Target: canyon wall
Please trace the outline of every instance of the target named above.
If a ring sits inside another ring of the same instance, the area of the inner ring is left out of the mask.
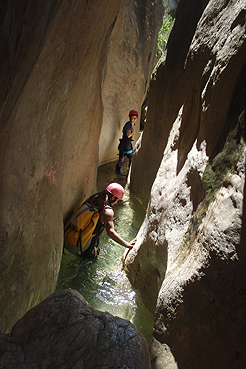
[[[168,345],[176,364],[169,367],[183,369],[206,368],[244,368],[246,360],[244,347],[246,343],[245,274],[245,120],[246,94],[246,1],[180,0],[176,21],[167,46],[167,56],[150,85],[146,126],[138,144],[131,171],[130,188],[147,207],[146,217],[137,237],[136,247],[125,257],[125,269],[134,286],[140,290],[146,305],[155,314],[154,339],[151,348],[152,354],[152,368],[161,369],[161,358]]]
[[[6,331],[30,308],[42,300],[54,290],[59,270],[63,244],[63,221],[76,206],[96,189],[99,138],[103,127],[102,144],[107,146],[115,136],[114,146],[121,133],[120,122],[127,117],[129,108],[139,108],[144,98],[148,83],[148,74],[154,61],[157,33],[160,26],[163,12],[161,0],[150,1],[92,0],[58,0],[36,1],[24,0],[21,4],[6,2],[1,7],[1,57],[0,72],[1,83],[0,152],[1,278],[0,287],[1,291],[0,312],[1,320],[0,331]],[[109,130],[106,114],[110,111],[113,120]],[[112,158],[111,151],[108,156],[104,153],[103,160]],[[115,84],[115,91],[111,100],[111,91]],[[120,84],[127,85],[127,94]],[[108,104],[114,104],[113,109],[109,109]],[[122,76],[130,76],[124,82]],[[130,65],[131,55],[135,58]],[[117,74],[120,78],[116,84]],[[116,158],[116,147],[113,152]]]
[[[136,123],[133,145],[137,142],[140,123],[140,118],[141,106],[149,85],[149,81],[153,67],[156,62],[154,42],[157,38],[158,29],[157,25],[161,26],[163,13],[159,3],[159,7],[156,1],[129,1],[127,6],[123,7],[117,18],[117,21],[111,35],[110,44],[108,48],[107,61],[105,65],[105,75],[102,88],[103,112],[103,123],[99,143],[99,162],[103,163],[117,158],[119,140],[122,136],[122,130],[124,125],[129,119],[128,114],[130,110],[134,109],[139,112],[139,118]]]

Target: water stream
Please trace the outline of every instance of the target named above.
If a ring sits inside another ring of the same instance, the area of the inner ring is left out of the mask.
[[[95,260],[84,260],[66,251],[66,255],[63,255],[59,277],[57,285],[57,289],[71,288],[79,291],[91,306],[98,310],[106,311],[114,315],[128,320],[134,323],[147,342],[150,343],[152,332],[154,316],[145,308],[138,292],[133,289],[122,268],[121,258],[126,249],[116,243],[108,237],[105,230],[100,238],[100,247],[101,251],[99,257]],[[126,189],[123,200],[114,206],[115,217],[114,220],[115,229],[125,240],[129,241],[135,238],[144,218],[145,210],[137,200]],[[122,174],[116,175],[114,170],[115,166],[115,162],[99,166],[97,186],[98,191],[102,191],[111,182],[116,181],[120,183],[124,186],[126,182],[127,170],[127,163],[124,164]]]

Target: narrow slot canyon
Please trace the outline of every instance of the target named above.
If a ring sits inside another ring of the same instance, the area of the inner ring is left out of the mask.
[[[102,0],[24,0],[20,2],[5,2],[1,5],[0,118],[0,212],[1,216],[0,299],[0,367],[4,369],[21,368],[54,368],[225,369],[244,369],[246,364],[246,310],[244,301],[246,296],[245,168],[246,46],[246,0]],[[104,190],[111,181],[121,184],[125,191],[123,199],[114,206],[114,225],[117,232],[128,242],[136,237],[136,243],[129,251],[111,239],[105,229],[100,237],[100,256],[92,261],[86,261],[64,250],[64,226],[75,209],[93,194]],[[129,169],[127,156],[120,173],[116,173],[119,140],[132,108],[139,113],[134,127],[133,158]],[[161,32],[166,28],[170,31],[164,40]],[[158,51],[160,41],[163,49]]]

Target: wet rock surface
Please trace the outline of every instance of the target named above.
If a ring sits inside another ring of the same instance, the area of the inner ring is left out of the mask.
[[[147,207],[146,217],[137,237],[139,241],[124,261],[127,273],[134,286],[140,289],[147,308],[156,313],[154,335],[161,345],[168,345],[180,369],[209,368],[223,369],[244,368],[246,361],[244,346],[246,345],[245,275],[245,107],[246,85],[245,62],[246,48],[245,25],[245,1],[184,1],[179,4],[176,21],[168,43],[166,60],[160,67],[150,87],[146,125],[132,164],[130,187]]]
[[[55,292],[40,304],[33,308],[13,326],[11,333],[0,335],[0,366],[7,369],[14,368],[30,369],[39,368],[65,368],[89,369],[98,368],[129,368],[150,369],[150,364],[147,344],[137,331],[135,326],[129,322],[118,317],[114,317],[110,314],[101,312],[94,309],[88,304],[78,292],[69,289]]]

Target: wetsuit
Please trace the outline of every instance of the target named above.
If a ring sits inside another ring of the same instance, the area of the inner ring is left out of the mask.
[[[103,223],[101,221],[99,216],[99,218],[97,224],[93,232],[93,236],[90,244],[88,248],[82,253],[83,257],[91,257],[99,255],[100,251],[99,244],[99,238],[101,235],[105,227]],[[112,209],[112,207],[108,205],[106,205],[105,207],[104,205],[104,210],[107,209]]]
[[[116,166],[116,172],[120,172],[120,170],[124,162],[125,156],[127,156],[129,160],[129,168],[130,168],[132,161],[133,151],[132,140],[133,142],[132,137],[127,138],[127,131],[129,130],[133,131],[133,126],[131,122],[129,121],[124,125],[123,130],[123,135],[121,140],[120,138],[120,143],[118,147],[119,153],[119,160]]]

